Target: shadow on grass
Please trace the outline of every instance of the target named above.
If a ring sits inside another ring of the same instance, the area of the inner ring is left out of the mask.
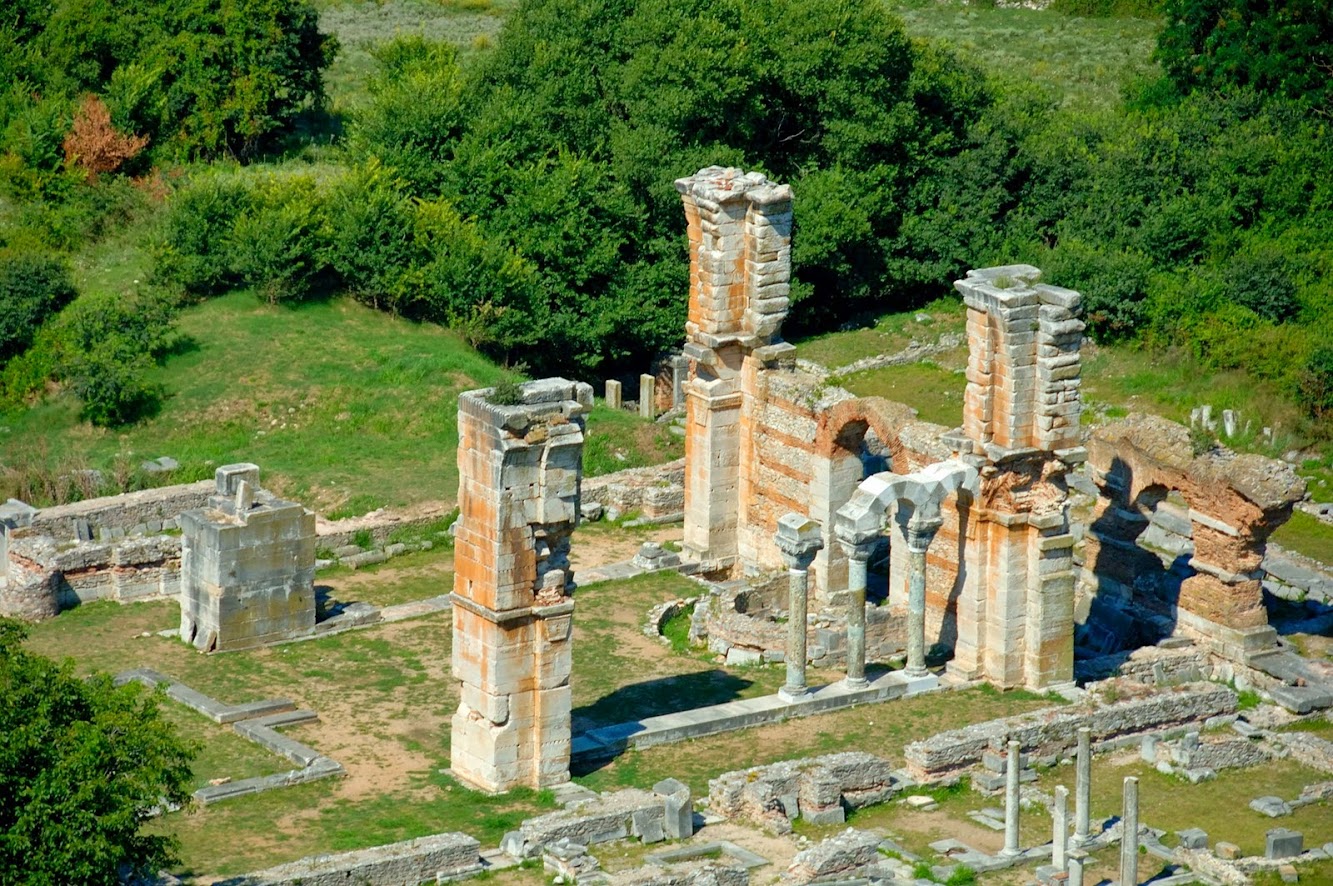
[[[622,687],[590,704],[574,709],[572,714],[574,734],[592,729],[736,700],[755,682],[720,668],[650,680]]]

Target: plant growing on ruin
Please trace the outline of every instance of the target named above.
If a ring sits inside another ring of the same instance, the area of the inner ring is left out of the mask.
[[[488,401],[494,405],[507,406],[521,405],[523,401],[523,394],[521,384],[517,381],[512,380],[499,383],[493,387],[487,397]]]

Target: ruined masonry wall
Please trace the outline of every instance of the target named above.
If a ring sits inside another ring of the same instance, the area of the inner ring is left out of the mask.
[[[931,780],[978,763],[986,750],[1002,750],[1008,740],[1018,740],[1025,751],[1040,754],[1065,752],[1076,745],[1078,728],[1089,727],[1094,741],[1206,720],[1210,717],[1235,713],[1238,700],[1234,691],[1214,684],[1197,684],[1094,708],[1051,708],[940,733],[928,739],[911,743],[904,750],[908,771],[915,777]]]
[[[205,480],[194,483],[169,486],[86,500],[69,504],[40,509],[32,517],[32,527],[64,541],[76,538],[77,524],[83,523],[90,527],[94,537],[108,540],[124,536],[150,533],[177,527],[177,518],[184,511],[205,506],[214,491],[214,480]]]
[[[459,518],[455,538],[452,673],[461,684],[459,706],[452,720],[451,767],[455,776],[485,791],[500,792],[519,785],[539,788],[568,781],[571,741],[571,626],[574,606],[568,556],[570,536],[579,519],[584,417],[592,402],[591,387],[559,378],[523,383],[519,403],[504,406],[490,402],[491,390],[465,392],[459,399]]]
[[[33,620],[49,617],[80,604],[106,599],[124,602],[173,597],[179,592],[180,538],[172,536],[157,536],[126,539],[112,544],[94,543],[59,545],[47,535],[15,535],[10,541],[8,582],[0,586],[0,614]]]
[[[374,883],[415,884],[427,881],[435,882],[438,876],[453,878],[481,871],[478,841],[463,833],[445,833],[352,852],[316,856],[247,875],[243,880],[249,886],[345,886],[350,883]]]

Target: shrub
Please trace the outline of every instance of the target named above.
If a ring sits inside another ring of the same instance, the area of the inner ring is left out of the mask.
[[[209,296],[225,291],[236,284],[235,262],[231,253],[232,234],[237,218],[253,204],[252,190],[238,178],[222,175],[205,175],[173,195],[159,235],[154,246],[154,274],[163,282],[178,286],[194,296]]]
[[[20,252],[0,251],[0,362],[29,347],[41,324],[75,298],[76,293],[67,265],[56,257],[36,252]]]
[[[255,288],[260,296],[270,303],[303,300],[313,291],[317,278],[325,268],[325,241],[327,222],[324,199],[315,181],[307,177],[289,177],[268,180],[260,184],[244,208],[239,212],[228,235],[228,254],[236,279]]]
[[[360,166],[338,183],[329,199],[328,216],[338,222],[328,227],[328,262],[358,299],[378,307],[388,307],[412,258],[412,233],[415,209],[406,192],[403,182],[373,158]]]
[[[135,157],[149,142],[146,137],[121,134],[113,127],[108,109],[100,98],[92,94],[85,96],[74,116],[72,127],[62,143],[66,164],[84,170],[90,180],[95,180],[98,175],[114,172],[125,162]]]

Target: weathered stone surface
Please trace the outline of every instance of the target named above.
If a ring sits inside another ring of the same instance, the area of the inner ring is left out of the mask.
[[[844,804],[854,808],[884,801],[900,790],[887,761],[863,752],[846,752],[803,760],[788,761],[726,773],[710,781],[709,805],[718,814],[770,823],[776,816],[789,820],[805,814],[807,808],[825,821],[836,819],[835,809],[841,812]]]
[[[579,804],[572,809],[558,811],[523,821],[516,836],[507,836],[504,848],[507,853],[522,858],[536,857],[548,846],[562,839],[587,846],[630,836],[632,822],[637,835],[649,830],[654,834],[661,834],[664,820],[662,798],[654,793],[633,788],[601,795],[597,800]]]
[[[424,881],[463,876],[481,870],[478,841],[464,834],[450,832],[352,852],[315,856],[225,881],[226,886],[345,886],[351,882],[368,886],[418,886]]]
[[[214,494],[207,507],[182,513],[181,586],[181,639],[206,653],[242,649],[312,634],[316,615],[314,580],[316,535],[314,514],[296,503],[279,500],[262,492],[256,495],[259,469],[255,465],[241,464],[217,468]]]
[[[1083,709],[1051,708],[940,733],[928,739],[909,744],[903,753],[912,776],[928,779],[978,763],[986,750],[1009,738],[1017,740],[1030,752],[1040,753],[1076,746],[1078,728],[1088,726],[1094,739],[1100,740],[1204,720],[1208,717],[1236,711],[1237,699],[1233,690],[1213,684],[1199,684],[1103,706]]]
[[[651,865],[611,875],[609,879],[610,886],[747,886],[749,879],[747,870],[738,864],[712,860],[658,866]]]
[[[882,838],[870,833],[849,828],[844,832],[824,840],[796,854],[788,868],[788,877],[791,882],[804,883],[819,879],[826,879],[836,875],[851,874],[876,862],[879,857],[877,850]]]
[[[465,392],[459,399],[459,499],[461,515],[455,534],[452,673],[461,683],[461,701],[452,721],[451,766],[455,776],[486,791],[502,791],[521,784],[536,788],[568,782],[571,740],[570,693],[573,576],[568,557],[571,534],[579,519],[584,416],[593,403],[589,385],[554,378],[521,384],[517,403],[493,404],[491,390]]]
[[[1286,828],[1275,828],[1267,831],[1265,841],[1265,857],[1269,859],[1280,859],[1300,855],[1303,850],[1303,833]]]

